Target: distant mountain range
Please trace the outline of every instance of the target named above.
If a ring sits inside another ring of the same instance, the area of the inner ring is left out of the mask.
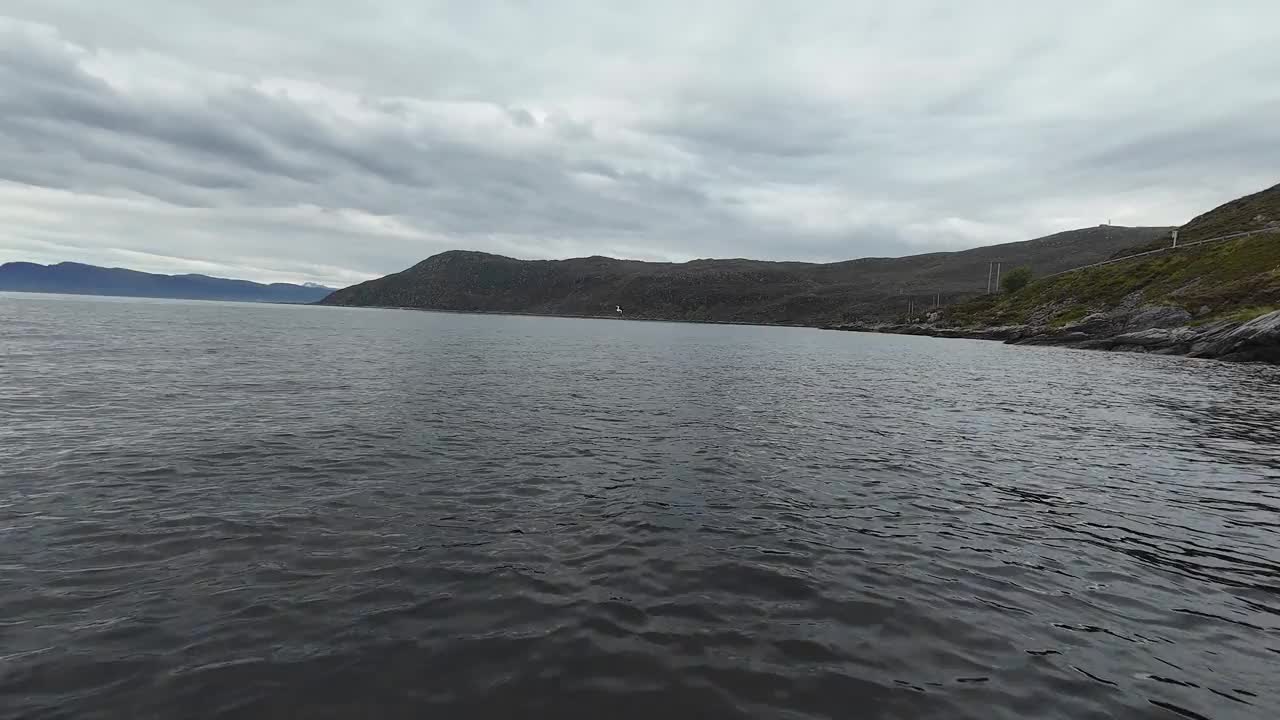
[[[310,284],[302,285],[282,283],[264,284],[241,280],[219,278],[196,274],[172,275],[154,274],[119,268],[108,268],[70,262],[47,265],[24,262],[11,262],[0,266],[0,291],[8,291],[207,300],[290,303],[313,303],[333,293],[333,288]]]
[[[386,306],[463,311],[514,312],[534,314],[612,316],[620,305],[628,318],[822,325],[905,314],[910,302],[917,308],[939,301],[945,304],[985,293],[990,263],[1001,262],[1005,271],[1025,265],[1039,276],[1106,259],[1120,250],[1167,236],[1170,228],[1101,226],[1064,232],[1037,239],[955,252],[934,253],[898,258],[868,258],[825,264],[734,259],[698,260],[685,263],[656,263],[596,257],[546,261],[529,261],[478,252],[450,251],[431,257],[405,271],[336,291],[321,302],[330,305]]]

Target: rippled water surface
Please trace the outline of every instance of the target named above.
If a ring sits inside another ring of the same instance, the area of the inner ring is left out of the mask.
[[[0,715],[18,718],[553,718],[1280,718],[1280,373],[1275,368],[964,341],[784,329],[229,304],[0,295]]]

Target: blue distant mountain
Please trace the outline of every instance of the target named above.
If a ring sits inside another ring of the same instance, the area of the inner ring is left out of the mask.
[[[332,288],[310,284],[302,285],[282,283],[264,284],[241,280],[219,278],[196,274],[172,275],[154,274],[120,268],[108,268],[70,262],[47,265],[24,262],[12,262],[0,265],[0,291],[8,291],[209,300],[291,303],[310,303],[318,301],[333,292]]]

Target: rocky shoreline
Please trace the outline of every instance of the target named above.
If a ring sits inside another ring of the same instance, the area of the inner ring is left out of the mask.
[[[1221,321],[1192,324],[1192,316],[1181,308],[1158,306],[1090,315],[1077,322],[1059,327],[1043,325],[1017,325],[994,327],[955,327],[942,324],[856,323],[829,327],[836,330],[992,340],[1013,344],[1059,346],[1086,349],[1174,355],[1238,362],[1262,362],[1280,364],[1280,310],[1243,322]]]

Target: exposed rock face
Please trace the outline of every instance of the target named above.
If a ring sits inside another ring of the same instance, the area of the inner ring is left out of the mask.
[[[1140,310],[1128,319],[1125,323],[1125,329],[1129,331],[1156,328],[1174,328],[1186,326],[1192,319],[1191,314],[1182,308],[1165,306],[1157,306]]]
[[[1207,357],[1228,360],[1280,363],[1280,311],[1276,311],[1215,335],[1201,338],[1191,349],[1190,355],[1197,357]]]
[[[921,335],[949,338],[964,338],[997,340],[1014,344],[1051,345],[1101,350],[1177,355],[1242,362],[1264,362],[1280,364],[1280,311],[1269,313],[1245,323],[1219,322],[1196,327],[1186,326],[1192,316],[1180,308],[1152,307],[1139,309],[1131,314],[1118,313],[1098,313],[1066,327],[1018,326],[979,328],[950,328],[921,325],[862,324],[839,326],[831,329]]]

